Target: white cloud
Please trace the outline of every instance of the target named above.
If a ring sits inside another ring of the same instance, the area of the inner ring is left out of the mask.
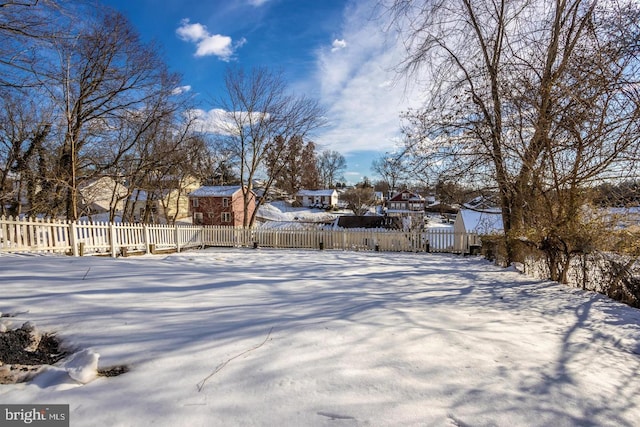
[[[224,61],[229,61],[232,57],[236,49],[242,46],[247,40],[243,38],[238,42],[234,44],[231,37],[218,34],[210,34],[206,27],[199,23],[190,23],[189,19],[182,19],[180,27],[177,28],[176,33],[179,38],[185,41],[191,42],[196,44],[195,57],[211,56],[215,56]]]
[[[256,7],[259,7],[267,3],[270,0],[249,0],[249,4]]]
[[[223,58],[229,58],[232,54],[232,40],[229,36],[213,35],[200,40],[197,45],[196,56],[205,56],[214,55]]]
[[[173,95],[177,95],[191,91],[191,86],[189,85],[184,85],[186,86],[181,86],[174,89],[173,89],[172,93]]]
[[[210,133],[220,133],[220,129],[226,126],[226,122],[227,112],[221,109],[214,109],[207,111],[200,109],[192,109],[187,112],[188,118],[191,119],[195,130],[199,132]]]
[[[191,120],[195,130],[199,132],[226,135],[238,134],[238,122],[248,123],[251,116],[255,122],[263,113],[256,112],[252,113],[244,112],[230,112],[223,109],[216,108],[207,111],[200,109],[192,109],[187,112],[187,116]]]
[[[384,22],[371,19],[375,0],[353,2],[342,23],[343,33],[329,46],[319,51],[317,55],[315,79],[310,87],[314,87],[323,105],[327,106],[330,126],[313,140],[323,149],[330,149],[346,154],[362,151],[378,150],[381,154],[397,147],[400,136],[400,113],[411,107],[417,107],[421,102],[420,94],[406,90],[405,82],[393,70],[402,60],[403,50],[401,43],[384,30],[388,28]],[[348,39],[348,49],[342,49],[339,56],[332,53],[346,45]]]
[[[189,23],[189,19],[184,19],[181,21],[181,25],[176,31],[177,35],[183,40],[188,41],[197,42],[209,36],[209,34],[204,25],[198,23],[192,24]]]
[[[335,52],[339,50],[344,49],[347,45],[346,41],[343,39],[335,39],[332,44],[331,52]]]

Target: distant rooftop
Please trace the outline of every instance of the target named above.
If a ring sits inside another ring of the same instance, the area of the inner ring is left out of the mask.
[[[337,190],[331,189],[324,189],[320,190],[299,190],[297,194],[295,195],[302,196],[331,196]]]
[[[229,197],[236,193],[237,191],[241,190],[241,186],[235,185],[237,186],[204,186],[200,187],[189,194],[190,197]]]

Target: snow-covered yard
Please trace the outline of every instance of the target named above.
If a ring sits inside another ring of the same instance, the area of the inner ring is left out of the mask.
[[[0,312],[12,314],[13,327],[32,320],[41,331],[56,331],[67,345],[99,354],[99,366],[128,365],[129,373],[79,384],[59,369],[46,372],[29,384],[0,385],[0,403],[70,404],[71,426],[409,426],[633,426],[640,418],[640,311],[595,294],[532,279],[511,270],[500,269],[481,259],[444,255],[404,253],[217,249],[176,254],[124,258],[0,255]]]

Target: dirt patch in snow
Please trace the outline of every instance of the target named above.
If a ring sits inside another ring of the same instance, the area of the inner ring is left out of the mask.
[[[27,322],[18,329],[8,330],[0,332],[0,384],[8,384],[28,381],[39,372],[44,365],[51,365],[64,358],[68,353],[61,345],[55,334],[39,333],[31,323]]]
[[[0,384],[12,384],[29,381],[39,373],[45,366],[55,364],[71,354],[69,350],[65,348],[54,333],[41,333],[28,321],[17,329],[7,330],[5,324],[0,324],[0,374]],[[97,375],[108,377],[116,376],[128,372],[129,368],[123,365],[98,370]]]

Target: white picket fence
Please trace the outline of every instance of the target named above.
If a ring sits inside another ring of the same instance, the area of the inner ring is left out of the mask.
[[[242,228],[219,226],[166,225],[146,224],[76,222],[34,219],[19,219],[0,217],[0,252],[24,252],[63,253],[76,256],[102,254],[109,254],[113,257],[138,252],[146,253],[167,250],[180,250],[213,246],[228,247],[252,247],[389,251],[468,253],[473,251],[479,241],[476,235],[437,229],[418,232],[406,232],[394,230],[312,230],[290,229]]]

